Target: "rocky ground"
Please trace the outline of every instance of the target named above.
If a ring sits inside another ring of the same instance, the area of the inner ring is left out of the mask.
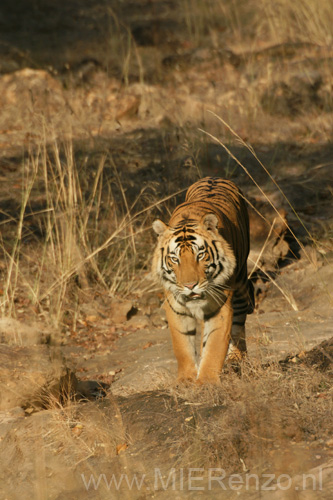
[[[0,498],[64,500],[122,498],[258,498],[301,499],[332,498],[333,488],[332,392],[333,327],[332,164],[332,38],[324,31],[331,12],[323,12],[319,31],[307,25],[307,39],[291,23],[289,36],[279,23],[279,37],[270,29],[275,22],[257,2],[205,2],[77,0],[9,3],[5,0],[0,7],[0,296]],[[221,388],[176,386],[176,366],[162,304],[163,297],[150,272],[150,258],[156,240],[150,226],[155,217],[167,218],[190,184],[206,174],[230,178],[240,185],[248,199],[251,223],[251,250],[248,267],[256,290],[256,310],[247,320],[249,357],[239,374],[225,367]]]

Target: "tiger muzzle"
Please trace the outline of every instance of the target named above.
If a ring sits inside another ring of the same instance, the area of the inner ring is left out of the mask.
[[[202,300],[205,298],[205,294],[202,292],[191,291],[190,293],[184,293],[183,296],[185,301],[187,302],[193,300]]]

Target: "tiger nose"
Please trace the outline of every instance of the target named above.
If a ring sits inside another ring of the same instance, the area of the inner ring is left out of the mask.
[[[191,290],[198,284],[197,280],[196,282],[184,283],[184,285],[185,287],[190,289]]]

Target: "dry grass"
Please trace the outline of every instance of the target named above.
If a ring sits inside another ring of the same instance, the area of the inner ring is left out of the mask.
[[[262,3],[264,14],[262,23],[272,40],[279,42],[287,40],[297,41],[322,45],[330,45],[332,42],[332,29],[333,19],[332,6],[330,0],[325,0],[319,4],[313,0],[297,1],[291,3],[286,0],[280,0],[276,1],[266,0]]]
[[[169,463],[175,468],[221,468],[228,474],[251,472],[259,475],[274,471],[292,475],[306,471],[311,463],[311,453],[304,453],[304,449],[325,455],[329,449],[325,446],[332,433],[332,424],[328,417],[332,413],[331,374],[317,371],[310,367],[292,365],[284,372],[277,363],[264,367],[258,363],[248,363],[243,365],[241,376],[233,373],[223,374],[222,387],[181,385],[135,394],[109,395],[103,402],[80,405],[69,400],[65,406],[60,406],[58,402],[50,400],[50,418],[43,439],[46,452],[59,454],[63,463],[75,470],[80,463],[98,475],[98,458],[103,462],[115,458],[121,446],[128,447],[130,455],[124,455],[125,462],[138,455],[147,468],[147,456],[154,463],[153,450],[158,449],[159,466]],[[160,436],[168,435],[172,428],[172,436],[168,438],[168,447],[163,446],[163,440],[157,443],[154,431]],[[173,417],[178,420],[177,426],[173,427],[171,421]]]
[[[108,6],[106,9],[106,14],[108,18],[108,32],[106,33],[107,45],[107,50],[112,57],[114,68],[119,74],[125,85],[129,85],[129,76],[130,70],[134,71],[138,76],[141,83],[144,81],[144,70],[140,54],[130,29],[124,22],[122,22],[112,8]]]
[[[330,0],[325,0],[319,4],[314,0],[297,0],[291,4],[286,0],[273,1],[269,0],[260,1],[256,0],[244,1],[229,0],[225,1],[183,0],[182,5],[188,33],[196,43],[200,43],[205,36],[210,35],[213,41],[216,40],[216,32],[222,31],[226,33],[229,41],[233,43],[247,43],[250,38],[253,44],[264,39],[269,44],[279,44],[287,41],[313,43],[321,45],[330,45],[332,41],[332,31],[333,17]]]
[[[70,457],[72,467],[88,460],[92,457],[97,457],[101,456],[109,459],[116,456],[117,445],[121,443],[129,442],[129,438],[121,424],[117,425],[112,411],[102,411],[97,408],[95,404],[87,403],[85,406],[69,403],[61,409],[56,409],[52,411],[52,418],[49,435],[46,441],[46,446],[54,450],[61,451],[66,461],[66,456]]]
[[[181,453],[181,467],[219,467],[230,472],[243,472],[247,470],[263,472],[272,468],[272,463],[276,468],[280,449],[285,453],[290,452],[290,447],[305,444],[320,448],[325,440],[329,439],[332,428],[326,417],[332,412],[332,401],[330,392],[331,382],[330,376],[310,369],[300,367],[284,374],[277,364],[265,368],[254,364],[243,367],[242,377],[229,374],[223,378],[222,388],[205,387],[201,389],[188,387],[175,389],[172,394],[179,402],[183,401],[192,409],[192,418],[187,419],[188,423],[184,428],[183,438],[173,446]],[[290,462],[290,473],[295,473],[295,466],[302,470],[304,463]]]
[[[12,248],[8,249],[3,245],[7,270],[1,306],[3,316],[15,314],[14,305],[19,287],[25,288],[34,305],[42,312],[47,310],[58,325],[61,321],[69,294],[74,293],[73,282],[81,289],[87,288],[94,282],[108,290],[112,294],[120,290],[124,292],[130,288],[130,281],[135,272],[138,260],[135,240],[135,236],[145,230],[145,212],[149,212],[149,204],[147,210],[137,210],[138,200],[144,199],[144,189],[139,195],[137,200],[129,202],[126,198],[125,192],[112,159],[102,154],[94,168],[94,172],[89,171],[89,166],[78,163],[74,156],[72,140],[48,142],[46,138],[25,159],[22,166],[22,198],[20,212]],[[40,237],[37,244],[39,255],[37,259],[32,255],[31,248],[22,245],[24,226],[27,231],[27,221],[33,217]],[[40,210],[30,210],[37,202],[44,207]],[[105,172],[107,159],[109,173]]]

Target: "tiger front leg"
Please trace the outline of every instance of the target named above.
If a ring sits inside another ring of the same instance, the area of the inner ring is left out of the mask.
[[[216,385],[220,385],[220,376],[222,369],[228,350],[231,334],[233,316],[232,301],[232,293],[230,291],[224,304],[217,314],[210,319],[204,322],[201,359],[198,372],[197,383],[202,384],[210,383]]]
[[[242,284],[234,292],[232,305],[233,307],[233,320],[230,343],[227,358],[227,362],[237,368],[237,365],[245,358],[247,351],[245,329],[245,325],[247,313],[252,311],[252,307],[254,302],[254,296],[253,285],[247,281],[247,270],[246,266],[244,271],[245,277]]]
[[[196,354],[195,341],[196,327],[196,323],[194,319],[188,316],[178,313],[166,302],[164,306],[171,334],[174,353],[178,363],[178,380],[182,382],[187,381],[195,381],[197,377]]]
[[[234,367],[237,370],[241,361],[246,357],[247,351],[246,343],[245,324],[238,324],[234,322],[232,326],[231,337],[229,348],[227,356],[227,363]],[[244,323],[245,323],[246,316],[245,314]]]

